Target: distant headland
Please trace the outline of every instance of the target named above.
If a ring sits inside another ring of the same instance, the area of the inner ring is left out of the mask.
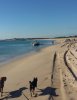
[[[52,39],[65,38],[77,38],[77,35],[73,36],[63,36],[50,38],[17,38],[5,39],[0,39],[0,41],[12,41],[15,40],[13,41],[18,40],[22,40],[23,41],[27,39],[31,40],[36,39]]]

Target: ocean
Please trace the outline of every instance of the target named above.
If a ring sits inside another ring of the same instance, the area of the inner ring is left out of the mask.
[[[30,39],[27,39],[23,40],[6,40],[0,41],[0,64],[8,61],[11,59],[24,55],[25,55],[31,52],[36,52],[41,48],[45,48],[43,47],[49,46],[53,44],[53,41],[51,40],[36,40],[41,44],[38,46],[33,46],[32,44],[34,40]]]

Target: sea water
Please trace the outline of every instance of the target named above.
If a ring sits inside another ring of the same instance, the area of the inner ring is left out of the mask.
[[[37,52],[39,49],[53,44],[53,41],[51,40],[36,40],[41,44],[38,46],[33,46],[32,44],[34,40],[30,39],[27,39],[23,40],[6,40],[0,41],[0,64],[10,60],[11,59],[12,59],[19,56],[27,54],[31,52]]]

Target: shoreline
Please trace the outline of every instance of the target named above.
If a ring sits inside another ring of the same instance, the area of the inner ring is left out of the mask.
[[[41,45],[37,47],[34,47],[27,51],[23,52],[22,52],[18,54],[14,53],[16,54],[14,55],[9,54],[11,55],[7,55],[7,58],[6,55],[1,57],[0,64],[0,66],[6,64],[15,59],[17,59],[24,56],[24,55],[28,55],[32,53],[37,52],[41,49],[49,46],[54,45],[53,43],[51,44]],[[25,47],[24,51],[26,49]],[[42,39],[41,38],[41,40],[42,40]],[[50,40],[49,39],[49,41],[50,41]],[[52,41],[52,40],[51,39],[51,41]],[[14,50],[14,52],[15,52],[15,51]]]
[[[9,63],[19,59],[24,59],[22,58],[26,57],[36,54],[41,50],[51,46],[53,46],[53,44],[48,46],[38,48],[37,50],[33,50],[26,53],[21,54],[14,57],[10,57],[10,59],[0,62],[0,67],[5,66],[3,65],[9,64]]]
[[[11,59],[10,60],[5,62],[1,64],[0,65],[0,70],[6,69],[8,68],[6,66],[10,65],[11,63],[20,61],[20,60],[29,58],[29,57],[37,55],[42,51],[48,48],[51,48],[55,46],[53,45],[49,46],[48,46],[40,48],[39,49],[38,51],[32,51],[26,54],[21,55]],[[6,67],[6,68],[5,69],[5,67]],[[10,68],[10,67],[9,66],[9,68]],[[0,71],[0,72],[1,72],[2,71]]]

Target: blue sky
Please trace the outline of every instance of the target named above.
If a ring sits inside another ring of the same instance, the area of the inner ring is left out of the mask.
[[[77,35],[77,0],[0,0],[0,39],[11,38],[20,37],[18,38],[27,37],[51,37],[62,36]]]

